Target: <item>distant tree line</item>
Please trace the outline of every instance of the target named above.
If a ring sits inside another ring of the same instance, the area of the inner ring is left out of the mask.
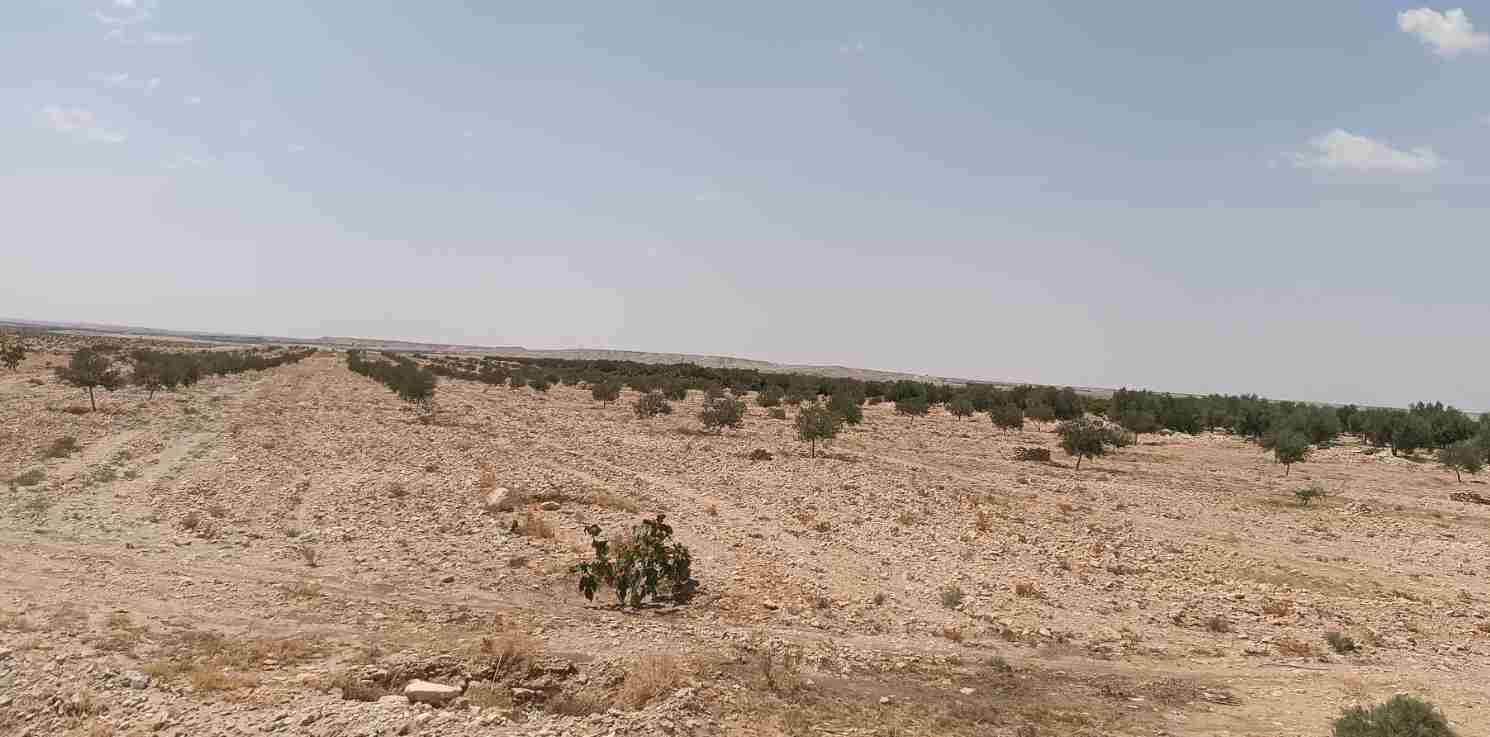
[[[863,404],[890,402],[900,415],[922,416],[938,405],[958,418],[986,412],[995,428],[1018,429],[1027,421],[1068,423],[1090,415],[1106,418],[1100,432],[1081,424],[1064,426],[1083,449],[1095,447],[1091,438],[1119,439],[1112,425],[1129,435],[1111,446],[1159,431],[1193,434],[1218,430],[1249,439],[1275,454],[1287,467],[1306,458],[1311,446],[1329,444],[1345,433],[1359,434],[1367,444],[1404,453],[1437,449],[1441,459],[1477,458],[1490,464],[1490,415],[1477,419],[1441,403],[1419,403],[1403,410],[1322,405],[1265,399],[1255,395],[1178,395],[1146,390],[1119,389],[1109,397],[1086,396],[1069,387],[1038,385],[1004,386],[980,383],[958,385],[910,380],[874,381],[752,369],[706,367],[694,364],[650,364],[619,360],[593,360],[440,356],[428,358],[430,371],[447,377],[544,390],[555,384],[587,385],[597,400],[614,401],[623,386],[644,396],[656,393],[669,400],[682,400],[691,389],[709,394],[726,388],[737,397],[756,391],[755,403],[766,408],[822,404],[829,414],[814,412],[803,435],[825,440],[839,424],[860,422]]]
[[[297,362],[314,353],[314,349],[261,349],[245,351],[210,351],[174,352],[140,348],[128,354],[129,375],[122,373],[111,354],[118,351],[113,347],[85,347],[74,350],[67,366],[56,368],[55,373],[60,381],[87,391],[91,409],[96,410],[95,390],[113,391],[127,382],[146,390],[150,399],[160,389],[173,390],[182,386],[191,386],[207,375],[220,376],[252,370],[264,370]]]
[[[436,375],[431,369],[419,366],[414,360],[395,353],[383,352],[383,358],[367,358],[362,350],[348,350],[347,355],[347,367],[354,372],[381,382],[405,401],[413,405],[421,416],[428,416],[434,412],[434,396],[437,383]]]

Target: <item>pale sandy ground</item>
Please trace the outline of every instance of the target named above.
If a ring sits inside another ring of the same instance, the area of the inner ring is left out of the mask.
[[[33,355],[18,373],[0,372],[0,478],[40,467],[45,482],[0,492],[0,734],[351,734],[1324,735],[1343,706],[1412,691],[1439,704],[1464,736],[1490,734],[1485,684],[1490,667],[1490,583],[1484,535],[1489,509],[1448,500],[1461,486],[1435,464],[1365,455],[1352,443],[1318,452],[1288,477],[1255,447],[1225,436],[1154,437],[1076,470],[1058,453],[1054,465],[1010,461],[1015,445],[1056,445],[1048,432],[999,433],[984,419],[895,417],[888,406],[866,407],[866,421],[812,460],[784,422],[752,404],[744,430],[713,436],[698,432],[696,392],[670,417],[641,422],[623,401],[600,405],[581,389],[558,386],[547,395],[442,379],[437,422],[423,426],[394,395],[328,354],[268,372],[210,380],[180,394],[102,393],[98,414],[67,414],[87,399],[51,380],[45,364],[65,361],[64,354]],[[393,681],[410,674],[480,677],[448,664],[479,650],[480,639],[521,636],[549,658],[577,666],[557,691],[601,703],[600,713],[573,717],[477,697],[441,710],[338,699],[337,675],[368,667]],[[701,595],[687,606],[626,613],[579,597],[566,567],[582,558],[586,522],[617,530],[661,510],[693,551]],[[559,506],[541,514],[554,539],[511,535],[512,512],[488,513],[481,506],[483,466],[504,486]],[[640,657],[675,654],[681,677],[640,711],[622,703],[605,712]],[[799,655],[800,668],[769,685],[760,669],[762,651]],[[84,450],[66,459],[40,460],[40,451],[61,435],[76,435]],[[1316,508],[1298,509],[1291,490],[1317,480],[1332,491]],[[1362,643],[1360,654],[1334,655],[1322,639],[1335,629]],[[954,584],[965,594],[955,610],[944,607],[939,592]],[[126,684],[132,669],[156,674],[143,690]],[[747,460],[756,447],[774,453],[772,461]],[[307,566],[299,546],[317,551],[318,566]]]

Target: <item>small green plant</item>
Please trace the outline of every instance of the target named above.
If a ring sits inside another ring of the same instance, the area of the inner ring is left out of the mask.
[[[939,591],[939,597],[942,607],[949,609],[955,609],[964,601],[964,592],[957,584],[953,583],[942,587]]]
[[[118,370],[112,367],[112,361],[104,353],[85,347],[74,352],[67,367],[56,369],[56,375],[63,382],[86,390],[90,401],[90,410],[96,412],[95,389],[100,388],[111,391],[119,387],[123,380]]]
[[[1314,500],[1324,498],[1327,494],[1325,489],[1320,483],[1316,483],[1294,490],[1294,495],[1301,506],[1308,507]]]
[[[673,408],[661,391],[651,391],[640,396],[632,406],[638,418],[649,419],[658,415],[671,414]]]
[[[1335,723],[1333,731],[1334,737],[1457,737],[1442,713],[1429,702],[1411,695],[1400,694],[1385,702],[1367,709],[1359,706],[1348,709]]]
[[[58,458],[65,458],[81,450],[76,438],[71,436],[63,436],[55,439],[45,452],[43,453],[43,457],[51,459]]]
[[[768,415],[771,419],[782,420],[787,419],[787,414],[784,408],[778,406],[769,408]]]
[[[592,524],[585,528],[591,539],[595,559],[580,563],[571,568],[571,572],[579,574],[578,589],[591,602],[601,586],[613,587],[620,606],[640,607],[646,599],[658,600],[665,594],[675,602],[686,601],[696,584],[691,577],[691,555],[687,547],[672,540],[673,528],[665,523],[665,515],[659,513],[655,519],[644,519],[630,534],[614,544],[602,535],[602,528]]]
[[[1345,654],[1357,652],[1359,648],[1357,643],[1349,636],[1337,631],[1332,631],[1327,633],[1325,639],[1333,651],[1339,654]]]
[[[16,475],[12,478],[10,484],[12,488],[38,485],[45,480],[45,473],[40,469],[31,469]]]

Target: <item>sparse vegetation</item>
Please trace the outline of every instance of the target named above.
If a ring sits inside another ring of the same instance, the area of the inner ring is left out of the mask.
[[[687,547],[672,540],[673,528],[666,524],[664,515],[658,514],[655,519],[645,519],[627,535],[614,543],[602,536],[602,529],[594,524],[586,528],[594,555],[592,560],[577,564],[570,571],[578,575],[578,588],[587,600],[591,600],[602,585],[613,589],[621,606],[640,607],[647,599],[656,600],[665,596],[676,602],[686,601],[692,593],[694,583],[691,577],[691,555]]]
[[[636,416],[643,419],[649,419],[655,416],[671,414],[672,406],[661,391],[651,391],[639,396],[633,406]]]
[[[1315,499],[1323,499],[1326,495],[1326,491],[1323,485],[1316,482],[1307,486],[1299,488],[1294,491],[1294,495],[1301,506],[1308,507]]]
[[[724,428],[737,429],[742,425],[746,409],[745,401],[726,396],[720,396],[707,400],[699,414],[699,418],[706,430],[717,432],[722,432]]]
[[[1332,650],[1338,654],[1347,654],[1357,652],[1359,648],[1354,639],[1338,631],[1331,631],[1326,634],[1326,640]]]
[[[1003,403],[992,406],[989,411],[992,424],[997,428],[1005,430],[1015,430],[1022,429],[1024,424],[1024,411],[1019,407],[1011,403]]]
[[[1309,449],[1307,438],[1301,433],[1287,429],[1273,440],[1272,448],[1277,461],[1285,466],[1285,476],[1289,474],[1292,465],[1304,461],[1308,455]]]
[[[44,470],[33,468],[13,476],[10,481],[11,488],[34,486],[42,483],[46,477]]]
[[[65,458],[77,452],[81,449],[75,437],[71,436],[64,436],[55,439],[51,444],[43,453],[43,457],[48,459]]]
[[[939,591],[939,599],[943,608],[950,609],[954,609],[961,605],[964,599],[964,593],[960,586],[954,583],[942,587]]]
[[[799,441],[810,443],[810,455],[815,458],[816,442],[829,440],[837,436],[842,424],[842,419],[825,406],[815,403],[802,407],[798,412],[795,423]]]
[[[1440,449],[1438,457],[1440,462],[1444,467],[1454,471],[1458,482],[1463,483],[1462,473],[1477,474],[1486,466],[1486,448],[1478,442],[1466,439],[1444,448]]]
[[[1442,713],[1430,703],[1415,696],[1399,694],[1387,701],[1369,708],[1359,706],[1350,708],[1334,723],[1333,737],[1457,737]]]
[[[0,343],[0,363],[12,371],[16,371],[27,354],[28,350],[23,340],[18,337]]]
[[[1086,417],[1062,422],[1057,430],[1062,448],[1067,454],[1076,457],[1076,468],[1079,469],[1083,458],[1099,457],[1105,454],[1107,447],[1118,442],[1110,428],[1095,420]]]
[[[667,655],[648,655],[641,658],[634,668],[627,673],[617,696],[617,703],[628,708],[635,709],[640,708],[659,695],[676,688],[681,679],[681,671],[675,658]]]
[[[55,369],[58,379],[65,383],[86,390],[90,403],[90,411],[96,411],[95,389],[114,390],[121,385],[122,381],[118,370],[114,368],[109,357],[90,348],[83,347],[73,353],[67,367]]]

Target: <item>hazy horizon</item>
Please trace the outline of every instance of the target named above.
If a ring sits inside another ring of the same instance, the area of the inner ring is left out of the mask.
[[[1490,409],[1487,249],[1478,244],[1490,171],[1490,106],[1471,92],[1490,77],[1490,0],[1452,9],[1383,2],[1258,3],[1208,8],[1202,16],[1115,5],[949,3],[934,11],[836,2],[715,7],[668,3],[586,8],[286,0],[212,6],[168,0],[23,0],[0,8],[0,195],[6,207],[0,316],[307,338],[329,335],[468,344],[702,354],[1001,381],[1226,394],[1390,406],[1437,400],[1468,410]]]

